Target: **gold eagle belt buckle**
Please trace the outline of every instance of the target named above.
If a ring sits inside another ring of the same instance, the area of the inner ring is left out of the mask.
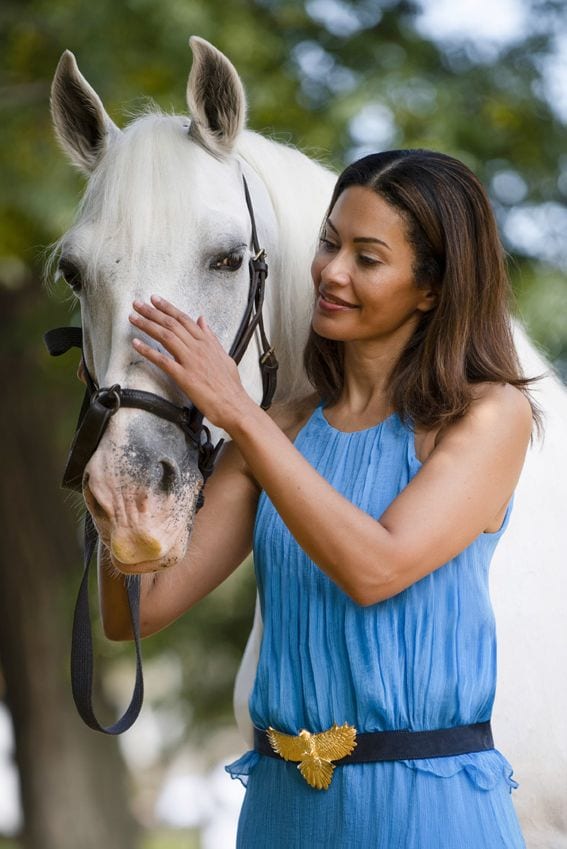
[[[327,730],[322,732],[313,734],[303,728],[298,735],[288,735],[277,731],[270,726],[266,732],[270,744],[275,752],[286,761],[299,762],[297,767],[303,777],[310,786],[316,789],[327,789],[330,785],[335,767],[332,761],[340,759],[350,754],[356,746],[356,737],[357,731],[355,727],[345,723],[340,726],[335,724]]]

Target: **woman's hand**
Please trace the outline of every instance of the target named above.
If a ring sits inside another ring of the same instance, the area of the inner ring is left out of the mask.
[[[163,298],[151,296],[151,305],[136,300],[133,304],[135,311],[129,318],[132,324],[159,343],[171,356],[161,353],[135,337],[132,343],[136,350],[159,368],[175,382],[209,421],[228,432],[238,421],[249,405],[256,406],[242,385],[236,364],[223,349],[220,343],[203,318],[199,317],[196,322]]]

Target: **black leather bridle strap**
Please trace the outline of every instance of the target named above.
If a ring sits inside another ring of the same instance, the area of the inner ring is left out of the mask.
[[[74,437],[69,454],[69,459],[64,472],[62,486],[80,492],[82,491],[82,480],[85,467],[96,449],[104,433],[109,419],[114,414],[114,409],[103,405],[98,399],[92,398],[86,408]]]
[[[94,730],[113,735],[122,733],[130,728],[139,714],[142,706],[144,686],[143,679],[139,621],[140,595],[140,575],[128,577],[125,582],[136,655],[135,683],[130,703],[122,717],[110,726],[102,726],[95,716],[92,704],[93,680],[93,657],[92,634],[88,593],[90,564],[98,541],[98,535],[88,511],[85,516],[84,537],[84,568],[75,608],[73,623],[71,657],[71,681],[73,698],[80,716],[87,725]]]
[[[49,352],[51,356],[60,356],[68,352],[69,348],[76,347],[82,350],[82,328],[69,326],[67,327],[60,327],[47,331],[44,335],[44,340]]]
[[[259,331],[262,351],[259,362],[262,380],[262,386],[263,394],[260,406],[264,409],[268,409],[271,405],[276,388],[278,363],[274,351],[269,342],[266,335],[263,320],[263,308],[266,278],[268,274],[265,251],[259,247],[254,213],[247,183],[243,175],[244,192],[251,223],[251,248],[253,255],[249,262],[250,272],[250,287],[247,307],[229,354],[239,363],[256,329]]]

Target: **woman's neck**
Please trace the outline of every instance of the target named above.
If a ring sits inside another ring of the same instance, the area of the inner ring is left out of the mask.
[[[344,385],[340,397],[334,406],[350,412],[353,416],[376,413],[378,418],[390,413],[387,388],[390,375],[398,360],[403,347],[398,340],[381,341],[367,342],[346,342],[344,353]]]

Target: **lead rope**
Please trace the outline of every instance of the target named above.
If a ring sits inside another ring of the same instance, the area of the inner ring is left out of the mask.
[[[90,514],[87,510],[84,527],[84,553],[83,574],[79,590],[73,619],[71,657],[71,682],[73,698],[79,714],[85,723],[94,730],[111,735],[118,735],[129,729],[138,717],[143,703],[144,688],[140,639],[139,613],[140,607],[140,575],[129,576],[125,582],[132,629],[135,644],[136,662],[135,683],[130,703],[122,716],[111,726],[102,726],[95,716],[92,704],[93,678],[94,671],[92,633],[88,590],[90,566],[98,540],[98,535]]]

